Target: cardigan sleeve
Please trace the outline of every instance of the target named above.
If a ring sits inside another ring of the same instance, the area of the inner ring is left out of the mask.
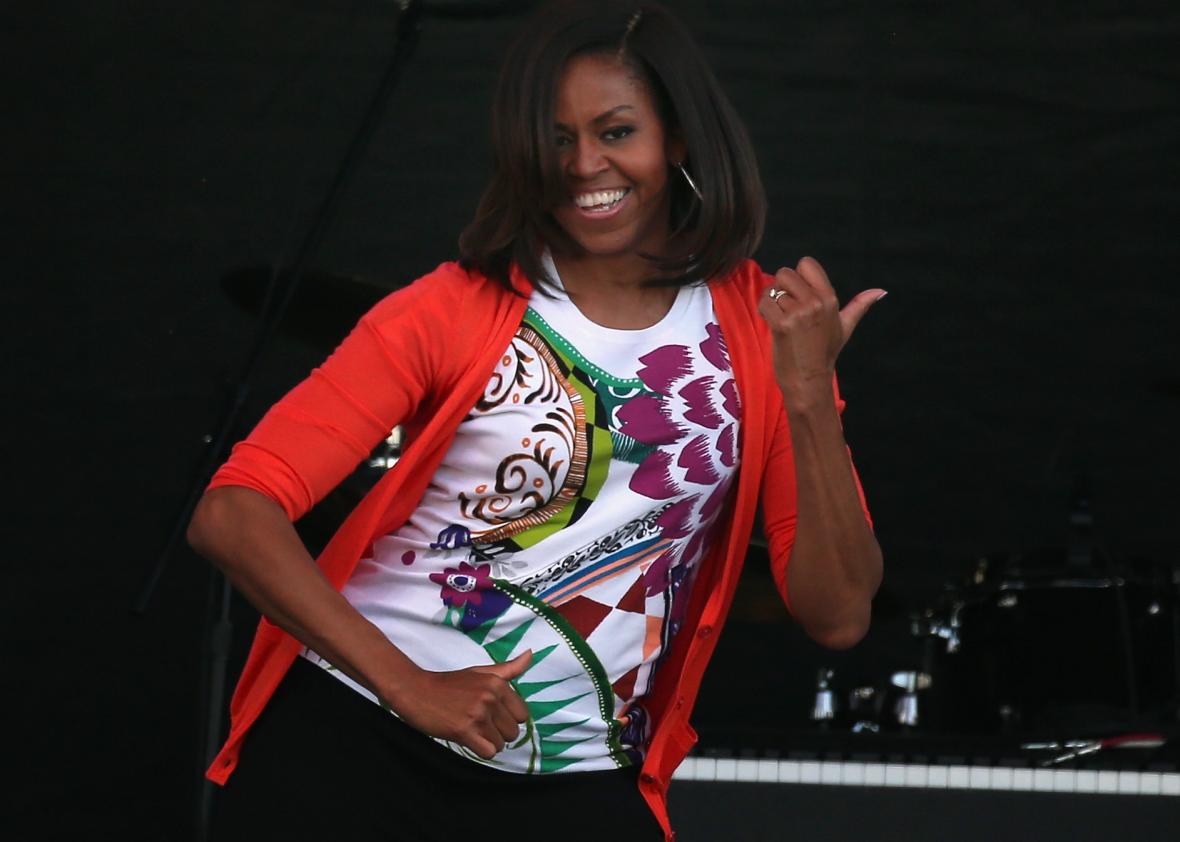
[[[253,489],[278,503],[293,522],[341,483],[394,427],[412,417],[427,398],[438,390],[447,359],[447,342],[440,341],[438,331],[456,311],[466,275],[453,264],[445,264],[436,271],[385,297],[366,313],[333,353],[318,367],[268,410],[247,438],[235,445],[228,460],[214,475],[208,487],[237,486]]]
[[[794,541],[797,515],[796,474],[788,419],[781,400],[776,400],[777,418],[772,438],[760,496],[763,514],[764,529],[768,544],[773,577],[788,610],[792,612],[786,576]],[[849,450],[849,463],[862,510],[871,528],[872,522],[861,483]],[[833,389],[838,413],[842,416],[845,404],[840,394],[837,379],[833,377]],[[768,494],[767,489],[779,489],[777,494]]]

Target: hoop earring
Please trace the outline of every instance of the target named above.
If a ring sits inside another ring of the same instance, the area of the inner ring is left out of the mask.
[[[678,168],[689,186],[698,199],[698,200],[703,201],[703,196],[695,183],[683,165],[683,162],[679,162],[673,165]]]

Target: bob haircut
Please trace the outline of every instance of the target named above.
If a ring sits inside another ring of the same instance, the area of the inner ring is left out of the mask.
[[[461,265],[477,269],[511,289],[509,270],[513,261],[543,294],[555,286],[542,267],[541,247],[576,253],[579,248],[555,220],[550,210],[567,197],[555,139],[554,112],[555,91],[567,61],[584,53],[615,55],[648,86],[666,131],[682,141],[687,154],[683,163],[704,196],[699,200],[679,172],[669,173],[671,254],[645,255],[654,270],[648,284],[666,286],[700,283],[723,276],[754,252],[762,236],[766,204],[755,156],[743,125],[687,29],[663,5],[608,0],[562,0],[547,4],[531,17],[507,51],[493,100],[491,128],[493,172],[472,220],[459,238]]]

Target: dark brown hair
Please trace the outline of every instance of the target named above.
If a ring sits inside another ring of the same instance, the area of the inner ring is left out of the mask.
[[[555,141],[554,112],[555,88],[568,60],[577,55],[600,52],[615,54],[647,84],[668,132],[680,137],[686,151],[684,163],[704,198],[699,200],[679,173],[669,174],[673,254],[651,255],[654,283],[676,285],[701,282],[722,275],[753,253],[761,238],[765,214],[765,198],[753,150],[743,125],[687,29],[665,7],[654,3],[614,2],[610,0],[568,0],[546,4],[529,20],[508,49],[493,100],[491,131],[494,170],[472,221],[459,237],[460,262],[510,286],[509,269],[514,260],[533,283],[543,289],[552,284],[542,268],[539,247],[546,243],[576,248],[549,212],[566,194]]]

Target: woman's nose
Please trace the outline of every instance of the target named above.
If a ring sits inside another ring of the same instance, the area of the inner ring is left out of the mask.
[[[605,170],[608,165],[602,154],[599,145],[591,138],[579,138],[571,145],[567,167],[568,172],[572,175],[579,178],[589,178]]]

